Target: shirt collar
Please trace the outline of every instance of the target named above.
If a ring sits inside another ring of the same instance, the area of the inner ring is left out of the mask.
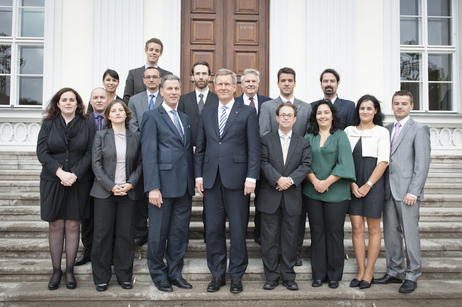
[[[285,134],[279,129],[278,130],[279,137],[282,137],[283,135],[287,135],[289,138],[290,139],[292,135],[292,129],[289,133]]]
[[[235,101],[234,98],[230,101],[230,102],[225,105],[230,109],[228,110],[231,110],[233,106]],[[220,100],[219,103],[219,108],[221,109],[222,106],[224,106],[221,102]]]
[[[410,117],[410,115],[408,115],[408,116],[401,120],[401,121],[397,121],[395,118],[394,123],[394,128],[396,124],[398,122],[401,124],[401,128],[404,127],[405,124],[409,121]]]
[[[293,95],[292,98],[288,100],[285,98],[281,96],[280,97],[282,101],[283,102],[285,103],[289,101],[290,103],[294,104],[294,100],[295,98]]]
[[[178,111],[177,110],[178,103],[175,109],[173,109],[164,102],[166,101],[162,102],[162,104],[163,108],[167,111],[165,112],[169,112],[168,113],[172,110]]]
[[[196,89],[195,90],[196,98],[198,102],[200,99],[199,95],[202,94],[203,94],[204,97],[203,98],[205,104],[205,101],[207,98],[209,91],[208,87],[206,91],[202,93],[200,92]]]

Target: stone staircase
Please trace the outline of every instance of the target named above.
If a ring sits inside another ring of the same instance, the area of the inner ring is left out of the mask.
[[[182,275],[193,284],[193,291],[175,289],[173,293],[164,293],[157,290],[150,279],[146,261],[146,246],[137,248],[134,267],[135,287],[130,291],[123,290],[112,278],[108,291],[101,293],[96,292],[92,279],[90,264],[75,268],[78,287],[75,291],[67,290],[63,285],[56,291],[47,291],[47,283],[51,275],[51,263],[48,247],[48,224],[40,219],[39,194],[39,176],[41,167],[33,152],[0,152],[0,306],[78,306],[90,304],[96,306],[310,306],[344,305],[349,306],[387,306],[394,304],[405,306],[423,305],[462,306],[462,197],[459,193],[462,189],[462,156],[433,156],[430,172],[425,189],[426,199],[422,202],[420,224],[423,261],[423,272],[416,292],[406,295],[398,293],[399,285],[373,285],[370,289],[361,290],[348,287],[350,280],[356,276],[356,265],[351,239],[351,226],[347,216],[345,227],[345,251],[346,255],[344,275],[340,287],[334,291],[326,286],[316,289],[311,287],[311,270],[309,260],[309,231],[302,252],[303,266],[296,268],[300,291],[292,292],[281,286],[272,291],[263,291],[264,276],[260,248],[252,239],[253,222],[249,224],[248,238],[249,266],[244,277],[244,292],[234,295],[229,292],[227,286],[217,293],[207,293],[206,288],[211,276],[206,264],[201,222],[202,202],[200,197],[194,197],[190,231],[190,242]],[[383,243],[374,276],[380,277],[386,272]]]

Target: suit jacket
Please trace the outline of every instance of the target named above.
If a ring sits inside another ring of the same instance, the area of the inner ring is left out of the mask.
[[[89,102],[87,106],[87,112],[86,110],[87,115],[91,114],[94,110],[90,102]],[[125,105],[126,103],[122,98],[117,95],[116,96],[114,100],[119,100],[124,101]]]
[[[128,104],[128,107],[132,114],[132,118],[130,121],[129,128],[131,131],[140,133],[140,125],[142,121],[143,114],[149,110],[149,101],[147,91],[142,92],[137,94],[131,97]],[[163,100],[162,94],[161,96],[159,91],[155,101],[154,108],[158,107],[162,104]]]
[[[354,102],[349,100],[341,99],[338,96],[334,104],[336,107],[342,120],[343,128],[344,129],[349,126],[351,126],[351,124],[355,109],[355,104]],[[312,108],[313,108],[317,101],[315,101],[311,103]]]
[[[184,196],[187,193],[192,196],[195,194],[194,188],[193,165],[191,138],[191,129],[189,117],[181,111],[177,113],[184,129],[184,135],[182,139],[179,133],[171,119],[162,105],[157,108],[144,113],[141,125],[141,139],[143,163],[144,181],[144,191],[148,192],[153,190],[160,189],[163,198],[175,198]]]
[[[145,65],[141,66],[141,67],[130,70],[127,77],[125,86],[123,99],[127,104],[132,96],[147,90],[146,86],[143,81],[145,68]],[[172,74],[171,72],[158,67],[159,72],[161,77]]]
[[[95,176],[95,180],[91,190],[90,195],[97,198],[106,198],[112,195],[111,189],[116,185],[115,180],[115,176],[117,156],[114,133],[113,129],[97,131],[92,150],[92,168]],[[141,145],[140,147],[139,134],[126,129],[126,152],[125,156],[126,178],[126,182],[133,184],[133,189],[128,191],[127,196],[132,200],[137,200],[143,195],[142,172]]]
[[[281,205],[281,200],[284,199],[285,207],[289,216],[300,215],[302,211],[302,183],[311,169],[311,155],[310,144],[308,140],[294,133],[292,135],[288,151],[285,165],[284,166],[282,148],[278,131],[264,135],[261,139],[261,172],[263,177],[257,204],[257,209],[262,212],[269,214],[273,214]],[[290,177],[295,183],[286,190],[278,191],[275,186],[280,177]]]
[[[192,142],[192,146],[196,146],[197,132],[199,124],[200,117],[199,110],[197,102],[196,91],[191,92],[183,95],[181,95],[178,105],[178,110],[188,115],[191,121]],[[205,108],[218,103],[219,100],[217,95],[213,92],[209,91],[207,98],[205,102],[204,107]]]
[[[431,149],[429,127],[420,123],[410,118],[401,131],[390,154],[390,160],[389,165],[385,173],[385,199],[389,198],[391,193],[396,200],[402,201],[407,193],[417,196],[421,201],[424,196],[424,187],[427,177],[430,165],[430,155]],[[386,127],[390,132],[392,138],[393,123]]]
[[[195,163],[195,177],[202,177],[204,188],[209,189],[213,187],[219,167],[221,179],[223,186],[228,189],[243,189],[246,177],[258,179],[260,170],[260,142],[258,132],[258,124],[255,109],[242,103],[235,101],[224,128],[222,136],[219,135],[218,120],[218,111],[219,103],[202,110],[198,131],[196,146]]]
[[[260,118],[259,116],[260,136],[266,135],[265,134],[278,131],[279,125],[276,119],[276,110],[279,105],[283,102],[280,96],[279,98],[274,99],[263,104],[261,111]],[[294,133],[298,134],[300,136],[304,136],[308,130],[309,124],[309,117],[311,113],[311,105],[304,102],[295,98],[294,100],[294,104],[297,108],[297,119],[292,129]]]
[[[88,119],[87,117],[88,122],[92,123],[94,125],[95,129],[97,129],[97,125],[95,119],[93,111],[90,111],[92,112],[88,114]],[[103,130],[105,130],[109,128],[106,125],[106,118],[103,126]]]
[[[261,109],[261,107],[264,102],[272,100],[272,98],[266,96],[260,95],[257,92],[258,108],[258,113],[257,111],[258,118],[260,117]],[[241,94],[241,95],[235,98],[235,100],[240,102],[244,103],[243,99],[243,95],[245,94]]]

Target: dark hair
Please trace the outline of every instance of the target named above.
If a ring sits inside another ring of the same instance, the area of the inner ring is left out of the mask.
[[[351,125],[356,126],[360,125],[360,120],[359,111],[361,104],[366,101],[370,101],[373,102],[374,107],[377,112],[374,116],[373,121],[374,124],[379,126],[383,126],[383,122],[384,116],[382,112],[381,113],[381,108],[380,103],[375,96],[367,94],[361,97],[358,101],[354,112],[352,120]]]
[[[145,71],[147,71],[149,69],[154,69],[158,71],[159,75],[159,78],[160,76],[161,78],[159,69],[155,67],[150,66],[146,68]],[[144,77],[144,72],[143,74],[143,79]]]
[[[411,92],[407,90],[399,90],[401,91],[397,91],[393,94],[392,99],[392,103],[395,96],[409,96],[411,101],[411,104],[413,104],[413,96]]]
[[[324,104],[328,105],[331,111],[332,115],[332,125],[330,131],[331,134],[335,133],[338,130],[342,130],[343,126],[343,124],[341,118],[335,105],[332,104],[330,100],[324,99],[317,101],[316,102],[310,115],[309,120],[309,124],[308,133],[312,133],[315,136],[319,134],[319,126],[316,119],[316,114],[319,107],[319,106]]]
[[[172,74],[170,75],[165,75],[162,79],[160,84],[160,88],[164,88],[165,84],[166,81],[169,80],[178,81],[179,83],[180,89],[182,85],[181,83],[181,79],[177,76]]]
[[[340,78],[339,74],[333,69],[329,68],[327,69],[325,69],[322,73],[320,77],[320,82],[322,82],[323,76],[326,73],[331,73],[335,76],[338,83],[340,82]]]
[[[110,110],[114,104],[119,103],[123,106],[125,112],[127,117],[126,116],[125,123],[125,127],[128,127],[129,125],[130,120],[132,119],[132,115],[131,112],[125,103],[125,102],[119,99],[114,99],[116,100],[111,101],[107,106],[104,113],[105,119],[105,125],[109,128],[113,127],[112,126],[112,123],[109,117]]]
[[[294,76],[294,81],[296,81],[296,74],[294,70],[294,69],[288,67],[284,67],[279,70],[277,75],[278,81],[279,83],[280,76],[282,73],[291,74]]]
[[[283,106],[284,107],[291,107],[294,111],[294,117],[298,116],[297,115],[297,108],[294,104],[285,102],[284,104],[284,102],[282,103],[277,107],[276,111],[276,115],[279,116],[279,113]]]
[[[66,87],[61,89],[56,93],[54,95],[51,99],[48,105],[44,111],[44,116],[43,120],[52,120],[58,117],[61,112],[57,105],[62,95],[67,92],[71,92],[75,94],[77,103],[77,107],[74,115],[81,117],[82,119],[86,119],[85,106],[81,97],[78,92],[71,88]]]
[[[198,61],[194,63],[191,70],[191,75],[194,75],[194,71],[195,67],[199,65],[203,65],[207,67],[208,69],[208,74],[211,75],[211,72],[209,63],[205,61]]]
[[[148,45],[151,43],[155,43],[160,45],[161,47],[160,52],[163,53],[163,44],[161,40],[157,38],[152,38],[148,40],[147,40],[145,44],[145,50],[148,50]]]
[[[113,78],[117,80],[118,82],[119,80],[119,75],[116,71],[111,69],[108,69],[104,72],[102,80],[104,81],[104,80],[106,76],[107,75],[108,75]]]

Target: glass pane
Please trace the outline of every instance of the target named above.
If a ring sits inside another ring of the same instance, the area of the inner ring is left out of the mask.
[[[400,15],[420,15],[419,4],[420,4],[420,0],[401,0],[400,3]]]
[[[11,72],[11,45],[0,45],[0,74],[10,74]]]
[[[44,7],[45,1],[46,0],[22,0],[21,2],[21,6],[31,6],[40,7]]]
[[[401,90],[407,90],[412,93],[413,97],[414,106],[413,110],[420,110],[420,83],[416,82],[412,83],[406,82],[402,82],[401,85]]]
[[[401,80],[420,80],[421,60],[421,54],[417,53],[401,53],[400,62]]]
[[[452,45],[450,31],[451,33],[450,23],[450,19],[446,18],[428,18],[428,41],[429,45]]]
[[[438,110],[452,110],[452,83],[429,83],[429,111]]]
[[[450,16],[450,1],[448,0],[428,0],[427,4],[428,10],[428,16]]]
[[[42,103],[43,77],[19,77],[19,105],[41,105]]]
[[[0,8],[0,37],[11,37],[12,35],[12,9],[10,8],[6,8],[2,7],[4,8]]]
[[[401,18],[400,25],[400,44],[403,45],[419,45],[421,44],[420,33],[421,33],[420,28],[421,18]]]
[[[44,37],[44,9],[24,9],[20,9],[19,19],[20,37]]]
[[[0,0],[0,6],[12,6],[13,4],[13,0]]]
[[[19,46],[19,74],[43,74],[43,47],[31,46]]]
[[[452,81],[452,54],[429,54],[428,59],[428,65],[429,81]]]
[[[0,76],[0,105],[9,105],[10,95],[10,76]]]

